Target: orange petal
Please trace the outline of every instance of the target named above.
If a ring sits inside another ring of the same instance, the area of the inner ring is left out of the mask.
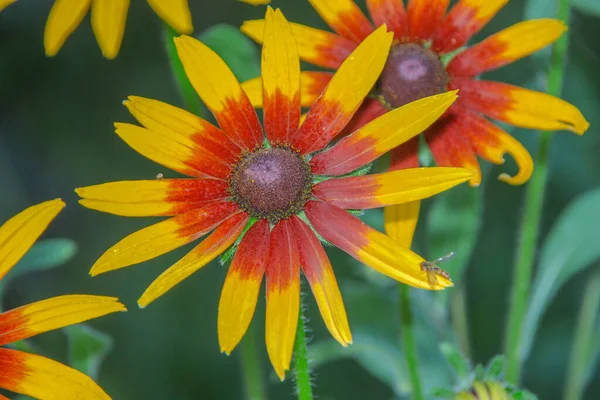
[[[79,25],[89,10],[92,0],[55,0],[46,23],[44,35],[44,45],[46,56],[55,56],[59,51],[67,38]]]
[[[337,69],[356,47],[357,43],[335,34],[321,30],[298,24],[290,23],[296,40],[299,54],[301,59],[320,67],[332,69]],[[262,44],[264,33],[264,20],[250,20],[243,23],[241,31],[257,42]]]
[[[344,62],[335,74],[317,102],[311,107],[306,118],[297,133],[292,139],[291,145],[304,154],[320,150],[326,146],[347,124],[372,88],[379,76],[385,63],[393,37],[392,33],[387,33],[385,27],[380,27],[359,45],[355,51]]]
[[[237,249],[228,272],[220,297],[218,316],[218,333],[221,352],[228,354],[236,347],[246,332],[254,314],[262,280],[264,274],[270,247],[270,229],[268,220],[260,220],[253,225],[244,236]]]
[[[188,0],[171,0],[167,1],[161,0],[148,0],[148,2],[151,7],[159,17],[179,33],[182,34],[191,34],[193,30],[192,18],[188,3]]]
[[[225,180],[211,179],[157,179],[153,180],[129,181],[114,182],[74,189],[76,193],[81,197],[80,204],[88,208],[117,215],[128,216],[171,216],[185,213],[201,207],[212,201],[225,199],[229,197],[228,191],[228,185]]]
[[[308,0],[311,4],[332,29],[342,36],[351,40],[358,44],[364,40],[367,36],[373,32],[373,27],[371,24],[353,0]]]
[[[318,234],[330,243],[379,272],[396,280],[418,288],[433,290],[441,290],[452,285],[452,281],[440,276],[434,286],[429,283],[427,271],[421,270],[421,264],[426,260],[406,248],[401,246],[394,240],[363,223],[360,219],[337,207],[322,201],[309,201],[305,207],[305,212],[311,224]]]
[[[406,11],[402,0],[366,0],[366,4],[374,24],[378,27],[385,24],[389,30],[393,31],[396,40],[400,40],[408,35],[408,23]]]
[[[119,311],[126,311],[124,305],[118,302],[117,298],[87,295],[65,295],[36,302],[0,314],[0,346],[28,338],[42,333],[89,320]]]
[[[460,0],[452,8],[446,17],[435,32],[433,37],[432,48],[435,51],[441,53],[449,53],[465,45],[471,37],[481,30],[493,17],[509,0]]]
[[[407,9],[409,33],[411,40],[416,40],[425,41],[429,40],[435,31],[440,25],[444,17],[450,1],[448,0],[409,0]]]
[[[104,253],[96,262],[90,272],[92,276],[137,264],[157,257],[191,242],[214,229],[224,221],[239,210],[238,204],[230,202],[214,202],[203,207],[160,222],[138,231],[126,237]]]
[[[243,231],[249,219],[248,215],[242,212],[235,214],[221,224],[195,248],[175,264],[162,273],[146,290],[138,301],[138,305],[143,309],[152,302],[163,295],[192,274],[213,260],[231,246]]]
[[[129,5],[129,0],[114,0],[110,1],[92,1],[92,8],[91,17],[92,27],[98,43],[104,56],[108,59],[114,59],[117,55],[119,51],[124,33]]]
[[[80,372],[55,361],[37,355],[9,349],[0,348],[0,387],[10,391],[45,400],[78,400],[82,399],[97,400],[110,400],[110,398],[92,379]]]
[[[419,200],[406,203],[384,207],[384,225],[386,234],[390,237],[398,242],[403,247],[411,248],[414,235],[418,220],[421,202]]]
[[[453,76],[475,76],[487,71],[492,70],[513,62],[521,58],[531,54],[553,43],[568,29],[562,21],[553,19],[537,19],[518,23],[489,37],[482,42],[465,50],[452,59],[447,68],[448,73]]]
[[[269,357],[277,375],[283,381],[291,361],[298,320],[300,301],[300,264],[298,250],[289,220],[280,220],[271,232],[269,257],[266,269],[266,344]]]
[[[321,243],[310,228],[298,217],[294,216],[290,219],[298,248],[301,266],[317,302],[319,310],[328,329],[334,338],[345,347],[353,342],[345,309],[340,291],[333,270]]]
[[[65,203],[60,199],[47,201],[28,208],[10,219],[0,227],[0,279],[2,279],[30,248],[60,211],[65,207]]]
[[[236,78],[227,65],[220,56],[203,43],[191,37],[183,35],[174,39],[178,54],[184,67],[186,73],[192,85],[205,104],[215,116],[221,128],[237,141],[239,145],[247,150],[262,144],[263,139],[262,128],[253,107]]]
[[[279,9],[274,11],[269,6],[265,18],[266,22],[261,64],[263,89],[264,125],[266,136],[271,143],[288,143],[288,139],[298,129],[300,117],[300,62],[296,42],[289,24]]]

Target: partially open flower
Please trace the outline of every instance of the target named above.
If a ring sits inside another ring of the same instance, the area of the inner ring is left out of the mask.
[[[420,133],[438,118],[456,99],[455,92],[424,98],[380,117],[328,148],[328,144],[347,125],[382,71],[393,37],[383,26],[371,34],[344,62],[300,125],[300,60],[291,27],[280,12],[267,9],[262,64],[265,136],[253,106],[229,68],[219,56],[198,40],[185,36],[175,39],[177,50],[191,84],[218,121],[221,129],[192,114],[155,100],[131,96],[125,104],[144,128],[126,123],[116,123],[116,133],[137,151],[162,165],[195,178],[116,182],[77,189],[83,206],[124,216],[174,216],[127,237],[103,254],[90,271],[94,275],[146,261],[210,234],[196,248],[156,279],[138,302],[143,308],[232,246],[238,246],[223,288],[219,308],[219,341],[223,352],[230,353],[243,337],[254,312],[262,279],[266,275],[266,337],[268,354],[281,380],[290,363],[299,310],[300,270],[307,278],[329,331],[343,346],[352,342],[346,314],[335,277],[319,237],[384,274],[418,288],[440,290],[453,284],[442,276],[435,285],[430,285],[420,257],[367,225],[345,210],[368,209],[426,198],[472,178],[472,171],[459,168],[419,168],[362,176],[354,172],[396,146]]]

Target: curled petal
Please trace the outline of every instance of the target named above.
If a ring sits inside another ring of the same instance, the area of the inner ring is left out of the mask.
[[[233,244],[242,232],[249,219],[248,214],[239,211],[221,224],[195,248],[175,264],[162,273],[146,290],[138,301],[138,305],[143,309],[152,302],[163,295],[185,279],[217,257]]]
[[[0,278],[1,280],[31,247],[60,211],[65,207],[65,203],[60,199],[47,201],[28,208],[10,219],[0,227]]]
[[[451,281],[439,275],[436,284],[430,284],[427,275],[427,271],[422,271],[421,264],[426,260],[406,248],[401,246],[394,240],[370,227],[340,208],[322,201],[310,201],[305,207],[305,212],[313,228],[326,240],[358,260],[387,276],[399,281],[418,288],[433,290],[441,290],[452,285]]]
[[[264,274],[270,247],[270,229],[268,220],[259,220],[246,233],[238,246],[227,275],[220,297],[218,316],[218,335],[221,352],[228,354],[236,347],[246,332],[250,323],[255,310],[261,284]]]
[[[37,399],[52,400],[79,400],[84,398],[91,400],[110,400],[110,398],[92,379],[80,372],[55,361],[37,355],[9,349],[0,348],[0,387],[18,393],[33,397]]]
[[[36,302],[0,314],[0,346],[26,339],[44,332],[50,331],[106,315],[114,312],[127,311],[123,304],[119,303],[117,298],[87,295],[65,295]]]

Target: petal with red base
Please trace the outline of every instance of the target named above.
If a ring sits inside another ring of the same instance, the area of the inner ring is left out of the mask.
[[[270,246],[270,228],[268,220],[260,220],[253,225],[244,236],[239,245],[229,268],[221,294],[218,311],[218,335],[221,352],[228,354],[236,347],[246,332],[254,314],[262,280],[267,262]]]
[[[55,200],[47,201],[30,207],[21,212],[4,223],[0,228],[0,279],[2,279],[30,248],[46,229],[51,222],[66,205],[60,198]]]
[[[433,36],[432,49],[437,52],[442,53],[446,53],[451,52],[465,45],[472,36],[485,26],[509,0],[459,0],[457,4],[451,9]]]
[[[44,300],[29,304],[0,314],[0,346],[26,339],[39,334],[82,322],[118,311],[126,311],[124,305],[118,302],[118,298],[89,295],[65,295]]]
[[[34,398],[48,400],[76,400],[84,398],[91,400],[110,400],[110,398],[92,379],[80,372],[55,361],[37,355],[9,349],[0,348],[0,388],[6,389],[12,392],[23,394]]]
[[[79,188],[74,191],[83,199],[78,202],[87,208],[122,216],[171,216],[185,213],[203,206],[212,201],[223,200],[229,197],[228,191],[228,184],[225,180],[211,179],[157,179],[155,180],[129,181],[114,182]]]
[[[402,0],[366,0],[366,6],[376,27],[386,24],[388,29],[394,32],[395,39],[400,40],[406,37],[408,33],[408,21],[406,11]]]
[[[461,168],[450,168],[427,167],[399,170],[378,174],[329,179],[314,186],[312,194],[317,198],[344,209],[369,209],[415,201],[427,198],[446,190],[470,179],[473,175],[472,171]]]
[[[138,301],[138,305],[143,309],[152,302],[163,295],[192,274],[216,258],[231,246],[241,234],[249,220],[249,216],[244,212],[239,212],[230,217],[222,223],[196,247],[179,261],[165,271],[147,288]]]
[[[353,342],[345,309],[340,291],[333,270],[321,243],[310,228],[299,217],[293,216],[290,220],[294,233],[294,237],[298,246],[301,266],[317,302],[320,312],[329,331],[336,340],[345,347]]]
[[[493,123],[473,112],[467,110],[463,110],[459,113],[458,122],[461,125],[462,133],[468,137],[472,147],[478,155],[493,163],[498,164],[504,163],[504,154],[508,153],[513,157],[519,168],[518,173],[512,177],[504,173],[499,176],[499,179],[510,184],[516,185],[523,184],[528,181],[534,169],[534,165],[531,156],[525,147],[514,138]]]
[[[187,75],[192,85],[207,107],[211,110],[222,129],[234,138],[239,145],[246,149],[251,149],[261,144],[263,140],[262,128],[257,115],[245,93],[236,78],[227,65],[215,52],[198,40],[188,36],[183,35],[174,39],[178,54]]]
[[[471,47],[454,57],[448,65],[447,70],[450,75],[471,77],[503,66],[535,52],[551,44],[559,38],[567,29],[566,25],[560,20],[548,19],[539,19],[518,23],[491,36],[480,43]]]
[[[213,229],[239,210],[239,206],[235,203],[229,202],[214,202],[203,207],[177,216],[142,229],[126,237],[103,254],[96,262],[89,273],[93,276],[113,270],[123,268],[149,260],[171,251],[195,240]]]
[[[269,256],[266,269],[266,344],[269,357],[277,375],[283,381],[291,361],[298,319],[300,303],[300,260],[296,241],[289,220],[280,220],[271,231]]]
[[[409,248],[411,247],[419,216],[421,202],[419,200],[406,203],[384,207],[384,226],[386,234],[400,244],[401,246]]]
[[[363,223],[360,219],[337,207],[322,201],[309,201],[305,207],[305,212],[313,228],[326,240],[358,260],[362,262],[381,273],[399,281],[415,287],[432,290],[439,290],[452,286],[452,282],[442,277],[438,277],[437,283],[430,285],[427,276],[427,272],[421,269],[421,263],[426,260],[406,248],[401,246],[394,240]]]
[[[340,175],[348,173],[378,158],[383,154],[407,141],[422,132],[439,118],[457,98],[456,92],[448,92],[443,94],[426,97],[390,111],[364,126],[352,134],[343,138],[329,149],[313,157],[310,163],[313,173],[323,175]]]
[[[577,134],[582,134],[588,129],[589,125],[580,111],[573,105],[559,98],[543,93],[503,83],[465,78],[453,78],[450,85],[460,90],[461,96],[457,103],[468,109],[481,113],[491,118],[524,128],[547,130],[567,130]]]
[[[313,7],[333,30],[342,36],[356,43],[362,42],[368,35],[372,33],[374,28],[353,0],[308,0]]]
[[[419,159],[420,136],[416,136],[392,150],[390,154],[390,162],[389,171],[411,168],[416,168],[420,166]]]
[[[265,19],[265,32],[262,53],[262,62],[261,66],[262,76],[264,119],[264,126],[267,139],[272,143],[288,143],[288,138],[298,129],[300,118],[300,64],[296,42],[289,24],[279,9],[274,11],[269,6]]]
[[[301,59],[319,67],[333,69],[337,69],[352,52],[357,47],[357,43],[336,34],[306,26],[294,23],[290,23],[296,40],[299,54]],[[264,20],[252,20],[245,21],[240,29],[243,32],[254,40],[259,43],[263,43]]]
[[[409,36],[411,40],[425,41],[429,40],[444,18],[447,9],[450,2],[449,0],[409,0],[407,8],[409,32]]]
[[[438,166],[455,167],[460,167],[467,168],[475,173],[469,182],[471,186],[479,186],[481,182],[481,172],[478,160],[468,138],[464,134],[458,121],[459,117],[454,110],[449,111],[425,132],[425,137],[434,158]]]
[[[364,101],[348,124],[346,126],[340,135],[341,136],[346,136],[356,131],[368,123],[374,120],[389,111],[377,98],[366,98]]]
[[[345,60],[315,104],[309,110],[306,118],[291,141],[291,145],[303,154],[314,152],[323,149],[348,123],[376,82],[384,66],[393,37],[393,33],[387,33],[385,27],[380,27],[359,45],[352,55]]]

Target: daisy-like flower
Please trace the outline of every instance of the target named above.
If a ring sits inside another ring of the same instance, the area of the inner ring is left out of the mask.
[[[77,28],[91,7],[91,21],[94,34],[105,58],[112,59],[116,57],[119,51],[124,33],[130,0],[55,0],[46,24],[44,38],[45,51],[47,56],[55,56],[59,51],[68,37]],[[190,34],[193,30],[191,14],[188,5],[188,0],[147,0],[149,4],[156,14],[175,30],[183,34]],[[17,0],[0,0],[0,10],[12,3]]]
[[[2,347],[0,349],[0,388],[44,400],[111,399],[91,378],[78,371],[55,361],[33,354]],[[125,307],[114,298],[88,295],[65,295],[44,300],[1,313],[0,318],[0,346],[4,346],[43,333],[119,311],[125,311]],[[0,280],[4,277],[34,243],[65,205],[59,198],[30,207],[12,218],[0,227]],[[0,399],[6,399],[0,393]]]
[[[218,121],[220,129],[190,113],[158,101],[132,96],[124,103],[143,127],[117,122],[116,133],[140,154],[193,179],[164,179],[116,182],[77,189],[82,206],[123,216],[174,216],[126,237],[100,257],[90,272],[94,275],[140,263],[191,242],[213,231],[194,249],[156,279],[137,302],[143,308],[232,246],[238,246],[224,283],[219,305],[218,326],[220,349],[228,355],[241,340],[253,316],[262,279],[266,276],[266,341],[269,357],[281,380],[290,364],[299,310],[301,269],[310,285],[328,330],[344,346],[351,343],[351,335],[336,278],[318,236],[385,275],[418,288],[440,290],[453,284],[441,275],[431,286],[421,264],[425,260],[364,223],[347,211],[373,208],[426,198],[472,178],[472,171],[459,168],[421,168],[364,176],[346,176],[417,134],[436,120],[456,100],[455,92],[429,97],[384,115],[326,149],[327,144],[346,126],[383,69],[393,37],[383,26],[363,41],[340,67],[300,126],[300,73],[298,49],[291,29],[281,12],[267,8],[264,46],[262,52],[262,75],[265,101],[264,124],[266,138],[252,104],[225,62],[202,42],[185,35],[175,39],[176,49],[192,85]]]
[[[548,130],[568,130],[581,135],[587,129],[588,123],[576,107],[556,97],[504,83],[476,79],[479,74],[501,67],[528,55],[554,42],[567,29],[560,20],[543,19],[520,22],[467,49],[462,48],[509,0],[460,0],[446,13],[451,0],[409,0],[406,8],[401,0],[365,0],[371,16],[371,22],[352,0],[308,0],[336,34],[292,23],[301,59],[325,69],[337,69],[354,49],[378,26],[385,24],[394,32],[394,41],[384,69],[369,98],[364,103],[351,125],[357,128],[388,111],[424,97],[459,88],[460,98],[424,135],[438,166],[458,166],[472,169],[475,173],[469,184],[476,186],[480,184],[481,174],[477,156],[496,164],[504,163],[504,153],[510,153],[520,169],[516,175],[500,174],[499,179],[510,184],[524,184],[533,172],[533,161],[527,150],[516,140],[486,117],[520,127]],[[410,244],[419,210],[419,202],[385,208],[386,230],[404,236],[404,244]],[[301,102],[306,108],[312,104],[334,74],[326,72],[302,72]],[[392,151],[390,170],[418,167],[418,137]],[[260,43],[263,39],[264,20],[254,20],[243,23],[242,31]],[[263,101],[260,79],[244,82],[243,87],[256,107]]]

